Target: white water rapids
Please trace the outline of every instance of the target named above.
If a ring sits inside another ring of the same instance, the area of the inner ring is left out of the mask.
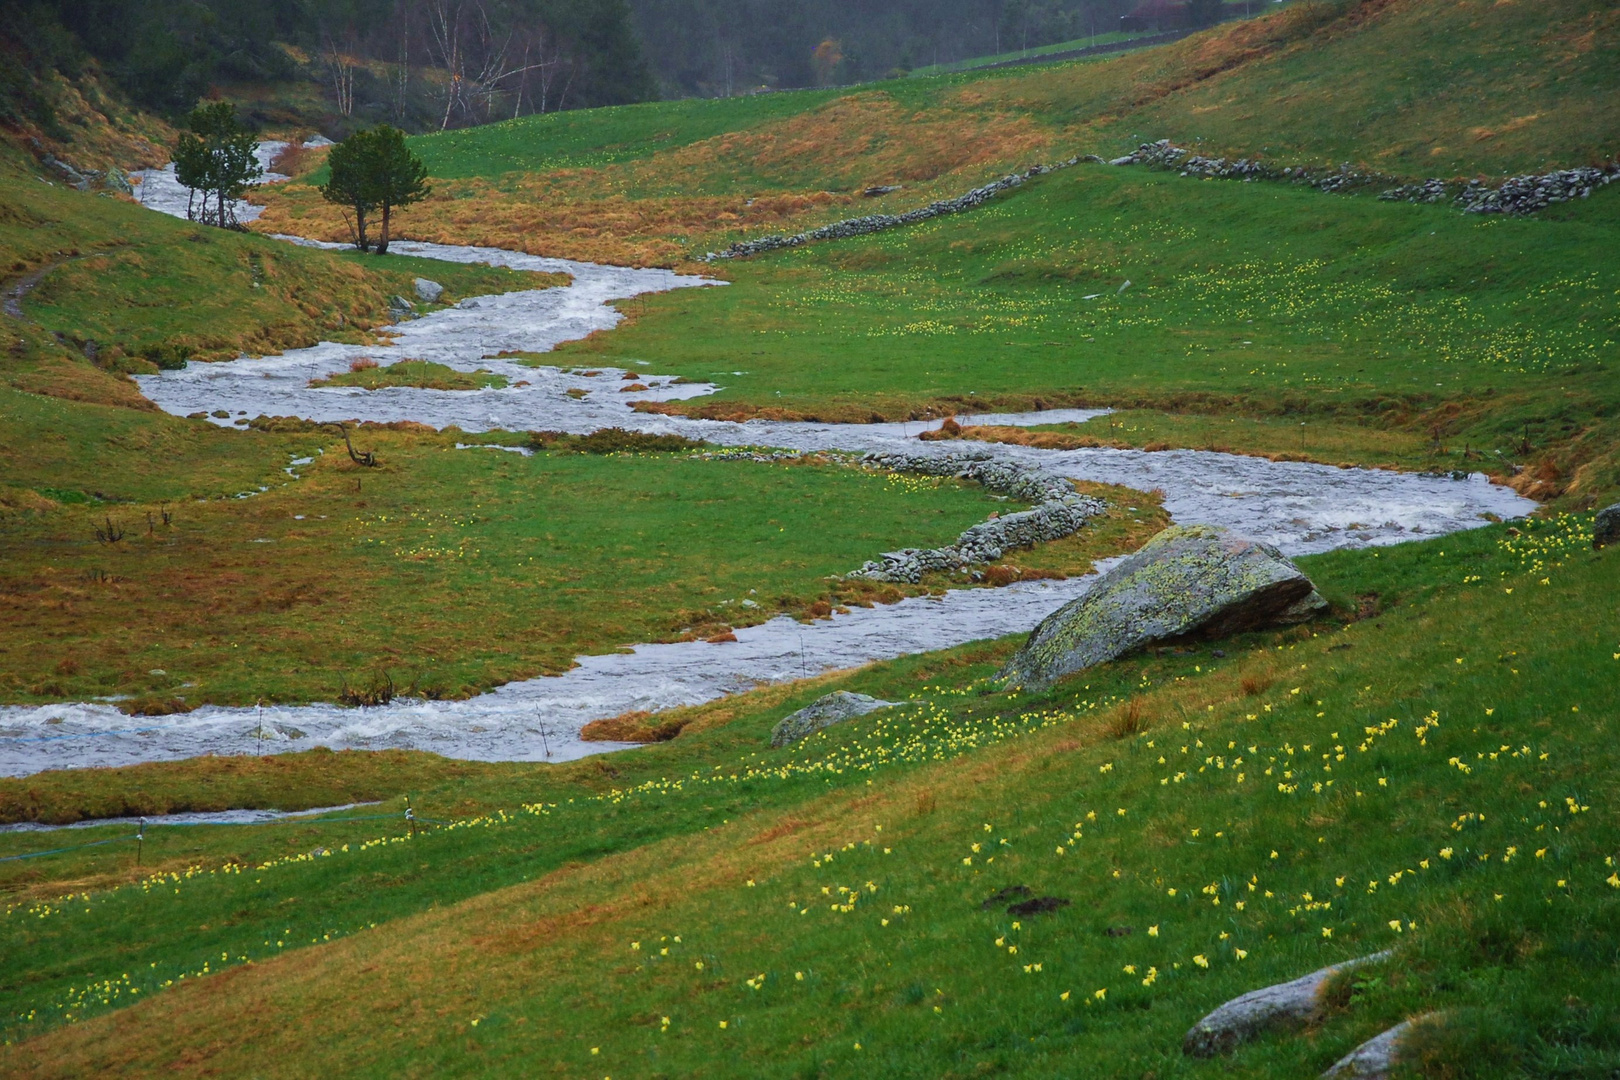
[[[120,765],[201,755],[291,751],[322,745],[338,748],[414,748],[466,759],[563,761],[624,746],[580,741],[579,729],[592,719],[703,702],[761,685],[1022,631],[1089,587],[1090,578],[953,591],[804,624],[784,617],[736,632],[737,643],[638,644],[629,652],[582,658],[564,675],[520,681],[464,702],[401,701],[375,708],[349,709],[327,704],[242,708],[204,706],[189,714],[134,719],[103,703],[0,708],[0,775],[24,775],[50,768]],[[139,379],[144,394],[170,413],[229,412],[219,423],[264,414],[323,420],[408,420],[469,431],[543,429],[583,433],[611,426],[688,436],[719,444],[843,450],[902,449],[912,453],[944,452],[951,444],[917,442],[923,424],[726,423],[635,413],[626,402],[683,398],[714,392],[713,384],[680,384],[650,371],[637,373],[648,392],[621,393],[620,369],[592,375],[492,358],[501,351],[543,352],[619,322],[610,302],[639,294],[712,283],[666,271],[614,268],[483,248],[395,242],[399,254],[572,274],[570,287],[478,298],[403,324],[391,345],[363,347],[325,343],[277,356],[198,365]],[[1223,524],[1297,554],[1434,536],[1528,513],[1535,505],[1477,474],[1462,480],[1193,451],[1047,450],[992,444],[983,449],[1070,477],[1163,491],[1165,507],[1177,522]],[[476,391],[310,389],[310,379],[341,372],[362,355],[386,364],[405,358],[431,360],[465,372],[486,369],[507,376],[507,388]],[[1027,425],[1089,418],[1096,413],[1070,410],[995,416],[995,422]],[[163,196],[157,172],[146,177],[148,204],[184,216],[184,200]]]

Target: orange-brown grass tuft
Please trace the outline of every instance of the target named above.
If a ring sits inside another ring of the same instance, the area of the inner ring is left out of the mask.
[[[679,721],[668,717],[661,717],[646,711],[630,711],[614,717],[592,721],[581,728],[580,739],[587,741],[650,743],[663,742],[675,738],[681,731],[684,725]]]

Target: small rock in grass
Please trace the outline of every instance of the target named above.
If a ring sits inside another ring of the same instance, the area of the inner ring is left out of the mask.
[[[426,278],[416,278],[414,284],[416,293],[420,300],[426,303],[437,303],[443,294],[444,288],[441,284]]]
[[[1431,1013],[1403,1022],[1366,1041],[1325,1072],[1322,1077],[1337,1080],[1387,1080],[1401,1055],[1403,1039],[1415,1026],[1437,1020],[1440,1014]]]
[[[1598,512],[1595,519],[1593,541],[1594,548],[1600,548],[1613,544],[1620,543],[1620,502]]]
[[[835,724],[881,709],[894,707],[897,703],[845,691],[836,691],[819,699],[808,706],[784,718],[772,731],[771,747],[780,748]]]
[[[1227,1002],[1203,1018],[1184,1037],[1183,1053],[1195,1057],[1209,1057],[1228,1052],[1240,1044],[1271,1028],[1304,1025],[1319,1011],[1321,993],[1335,974],[1387,959],[1392,954],[1388,950],[1324,968],[1294,980],[1249,992]]]
[[[1088,593],[1044,619],[1001,675],[1015,685],[1034,689],[1157,642],[1178,640],[1191,635],[1220,636],[1306,621],[1327,607],[1308,577],[1273,546],[1243,538],[1215,525],[1169,527],[1103,576]]]

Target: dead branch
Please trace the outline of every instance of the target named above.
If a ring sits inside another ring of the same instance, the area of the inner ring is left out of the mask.
[[[346,426],[339,422],[332,422],[328,426],[335,426],[343,436],[351,460],[365,467],[378,467],[379,463],[373,451],[357,453],[352,444]]]

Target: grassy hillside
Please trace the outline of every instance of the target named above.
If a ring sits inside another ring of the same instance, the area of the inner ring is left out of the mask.
[[[221,758],[0,780],[0,820],[382,801],[273,827],[154,828],[136,855],[127,827],[0,836],[0,1074],[641,1077],[1308,1076],[1400,1020],[1439,1013],[1408,1042],[1407,1074],[1438,1079],[1606,1077],[1620,1070],[1615,726],[1620,647],[1614,549],[1591,550],[1592,508],[1620,492],[1615,352],[1620,336],[1619,188],[1524,219],[1085,163],[1041,178],[975,211],[905,230],[708,266],[732,287],[646,297],[616,331],[569,346],[559,359],[719,380],[719,396],[658,407],[714,415],[846,419],[1079,403],[1127,407],[1088,425],[968,429],[966,437],[1062,445],[1198,446],[1409,469],[1482,469],[1550,504],[1537,516],[1425,542],[1301,559],[1333,608],[1310,626],[1158,649],[1102,666],[1036,695],[1003,692],[993,678],[1020,640],[980,642],[611,725],[665,741],[569,765],[465,763],[414,753]],[[534,457],[452,448],[459,432],[363,429],[383,468],[356,470],[329,435],[284,422],[231,431],[153,413],[120,373],[190,344],[201,356],[360,332],[420,268],[210,233],[27,180],[0,186],[0,238],[17,279],[42,269],[0,373],[0,701],[118,696],[150,712],[214,701],[330,699],[381,674],[424,696],[461,696],[635,640],[706,637],[779,612],[807,616],[918,591],[828,581],[881,549],[947,539],[990,509],[977,488],[890,480],[830,461],[768,464],[541,439]],[[1574,165],[1617,148],[1615,11],[1592,0],[1299,2],[1274,15],[1117,59],[822,91],[547,117],[418,141],[435,175],[435,197],[403,215],[408,235],[612,260],[674,263],[737,238],[952,194],[1006,168],[1163,137],[1286,163],[1355,163],[1411,177]],[[1395,958],[1336,983],[1317,1022],[1203,1062],[1180,1053],[1186,1028],[1233,995],[1389,947]],[[1071,572],[1138,543],[1165,520],[1149,494],[1112,490],[1110,517],[1072,539],[1015,556],[1020,569]],[[836,688],[908,702],[774,751],[768,733],[781,717]],[[265,197],[267,230],[340,235],[309,175]],[[533,280],[432,264],[455,295]],[[451,376],[416,367],[339,376],[362,386]],[[93,524],[133,526],[120,544],[97,544]]]
[[[1480,218],[1442,209],[1327,196],[1307,189],[1188,180],[1169,174],[1088,165],[1049,176],[970,215],[725,265],[733,286],[694,297],[653,297],[630,326],[567,349],[601,363],[656,354],[670,370],[724,384],[719,396],[660,407],[709,415],[901,416],[1063,403],[1134,404],[1193,414],[1179,431],[1144,433],[1134,444],[1250,446],[1250,428],[1211,430],[1208,416],[1289,419],[1292,445],[1252,443],[1255,450],[1302,452],[1321,460],[1489,470],[1541,495],[1601,496],[1616,489],[1614,348],[1620,336],[1620,270],[1612,233],[1620,192],[1608,192],[1570,209],[1526,219]],[[1360,449],[1346,451],[1346,437],[1360,431]]]
[[[766,729],[795,699],[749,711],[695,736],[613,760],[611,776],[582,763],[517,780],[505,809],[411,841],[379,822],[297,825],[295,838],[217,829],[182,841],[205,872],[12,911],[2,929],[23,980],[6,993],[11,1037],[41,1033],[5,1053],[9,1073],[39,1076],[194,1067],[257,1072],[689,1075],[737,1059],[754,1075],[1045,1075],[1078,1068],[1097,1076],[1295,1075],[1319,1071],[1356,1043],[1407,1015],[1446,1010],[1422,1046],[1427,1075],[1547,1076],[1612,1069],[1614,906],[1611,670],[1620,632],[1611,610],[1574,623],[1563,614],[1612,573],[1609,557],[1582,552],[1582,521],[1570,518],[1514,535],[1500,528],[1397,549],[1319,557],[1306,565],[1340,603],[1378,593],[1376,616],[1181,653],[1124,662],[1043,696],[1012,701],[977,689],[1007,645],[959,653],[958,666],[901,661],[851,679],[851,688],[920,697],[912,709],[867,718],[786,751],[763,751]],[[1399,959],[1352,981],[1308,1038],[1279,1034],[1209,1064],[1180,1056],[1180,1035],[1201,1013],[1241,991],[1389,946]],[[1071,902],[1050,914],[1018,916],[984,901],[1014,884]],[[272,858],[314,844],[332,855]],[[241,871],[209,872],[237,850]],[[485,800],[516,779],[488,779]]]
[[[1614,7],[1597,0],[1504,3],[1476,0],[1312,0],[1265,17],[1227,24],[1168,46],[1083,62],[885,82],[834,95],[822,91],[720,101],[646,104],[596,114],[533,118],[419,141],[441,184],[435,198],[402,216],[409,233],[433,240],[452,235],[541,253],[666,263],[697,252],[737,229],[759,232],[846,215],[852,206],[910,207],[1012,168],[1092,152],[1111,158],[1142,141],[1165,137],[1212,152],[1263,157],[1281,164],[1355,165],[1402,177],[1489,175],[1607,160],[1620,151],[1620,123],[1607,103],[1620,87],[1620,27]],[[306,186],[273,192],[265,227],[335,234],[341,225]],[[896,185],[907,189],[875,205],[854,195],[868,185]]]
[[[310,250],[257,236],[201,227],[146,210],[131,201],[40,183],[10,155],[0,162],[0,257],[10,294],[22,286],[21,307],[27,324],[133,358],[169,363],[184,357],[217,358],[310,345],[322,339],[363,341],[367,330],[388,323],[389,296],[400,293],[412,295],[415,276],[430,276],[447,285],[447,303],[464,296],[555,284],[560,278],[395,256],[381,258]],[[157,370],[135,359],[121,370]],[[102,365],[119,369],[119,355],[108,355]]]

